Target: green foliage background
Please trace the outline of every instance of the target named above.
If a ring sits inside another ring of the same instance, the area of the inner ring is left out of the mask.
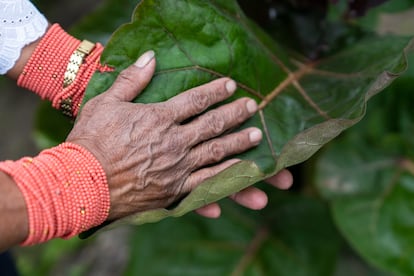
[[[295,186],[291,191],[281,192],[270,189],[263,184],[257,184],[269,192],[271,204],[262,212],[251,212],[224,200],[223,218],[215,221],[204,219],[191,214],[178,219],[166,219],[158,223],[139,226],[130,235],[130,261],[125,271],[125,275],[351,275],[379,275],[391,273],[395,275],[411,275],[414,271],[412,258],[414,218],[412,200],[414,184],[412,158],[414,149],[411,134],[414,128],[411,96],[414,85],[414,71],[410,68],[388,88],[370,101],[365,119],[336,139],[311,159],[290,169],[295,175]],[[347,11],[345,1],[332,5],[325,11],[298,7],[287,1],[277,6],[281,20],[261,22],[261,27],[275,39],[289,56],[317,60],[334,57],[331,68],[337,67],[352,70],[359,66],[361,70],[383,71],[377,61],[389,58],[387,66],[392,63],[400,66],[397,73],[405,68],[400,62],[403,47],[397,46],[400,38],[384,39],[372,38],[374,32],[381,33],[379,27],[383,13],[393,13],[398,26],[398,15],[414,6],[414,1],[388,1],[361,18],[344,17]],[[75,35],[107,43],[109,35],[122,23],[129,22],[129,17],[136,1],[108,1],[97,12],[81,21],[72,31]],[[61,255],[74,253],[86,243],[73,240],[65,243],[57,241],[38,248],[43,253],[51,252],[46,259],[37,257],[35,266],[30,252],[22,253],[20,260],[21,269],[31,275],[39,266],[38,275],[44,275]],[[62,128],[62,118],[56,121],[44,120],[45,116],[52,117],[49,109],[43,105],[39,114],[37,137],[41,147],[47,147],[61,142],[70,128],[70,122]],[[349,79],[342,82],[329,78],[318,79],[311,76],[308,81],[331,89],[336,86],[346,91],[353,85]],[[87,275],[88,268],[72,270],[79,275]],[[365,110],[365,98],[357,110],[363,115]],[[365,63],[361,59],[371,54],[373,58]],[[341,56],[343,49],[350,49],[351,53]],[[368,264],[360,264],[359,257]],[[359,51],[352,50],[359,47]]]

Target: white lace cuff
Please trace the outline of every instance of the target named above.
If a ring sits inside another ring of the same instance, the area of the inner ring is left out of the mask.
[[[46,31],[48,24],[46,19],[29,0],[0,0],[0,74],[5,74],[12,68],[18,59],[21,53],[21,50],[27,45],[41,37]]]

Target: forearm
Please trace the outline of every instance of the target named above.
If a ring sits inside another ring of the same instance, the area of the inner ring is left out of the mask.
[[[1,252],[12,246],[23,242],[28,234],[28,219],[25,201],[23,196],[15,182],[6,174],[0,171],[0,193],[1,197],[0,202],[0,252]]]

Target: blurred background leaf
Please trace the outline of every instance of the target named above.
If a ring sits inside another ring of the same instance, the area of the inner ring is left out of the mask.
[[[397,81],[382,95],[377,97],[370,103],[367,117],[358,125],[324,151],[318,164],[316,183],[322,195],[331,202],[334,217],[337,225],[346,238],[359,253],[372,263],[381,268],[394,272],[398,275],[410,275],[414,273],[414,264],[412,257],[414,222],[414,143],[412,136],[414,129],[414,112],[412,107],[414,83],[414,72],[412,68],[402,78]],[[414,61],[414,55],[410,59]]]
[[[145,225],[137,228],[131,243],[139,245],[132,248],[130,264],[126,274],[133,275],[234,275],[284,275],[288,276],[299,275],[314,276],[332,275],[335,265],[340,243],[340,238],[333,225],[326,205],[314,199],[290,195],[286,193],[273,193],[270,200],[271,204],[262,212],[248,212],[237,207],[232,203],[225,208],[225,212],[221,220],[208,220],[195,215],[190,215],[179,220],[167,220],[154,224]]]

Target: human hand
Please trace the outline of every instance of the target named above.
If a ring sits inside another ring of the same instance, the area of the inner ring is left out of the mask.
[[[156,63],[152,52],[147,52],[133,65],[122,72],[109,90],[89,101],[84,107],[67,141],[81,145],[95,155],[106,172],[110,192],[111,204],[109,221],[137,212],[166,207],[187,194],[206,179],[234,164],[238,160],[230,160],[219,163],[223,158],[242,152],[258,144],[262,138],[261,129],[249,128],[236,133],[220,136],[224,132],[238,125],[253,115],[257,110],[256,102],[247,98],[243,98],[201,114],[212,105],[228,98],[236,89],[235,81],[223,78],[185,92],[165,102],[149,104],[130,103],[148,84],[154,72]]]
[[[239,204],[253,210],[259,210],[265,208],[268,202],[268,199],[266,193],[259,189],[255,187],[251,186],[237,193],[230,196],[230,198]],[[291,173],[286,168],[277,174],[265,180],[269,184],[279,189],[284,190],[288,189],[292,186],[293,182],[293,177]],[[201,208],[195,211],[201,215],[210,218],[218,218],[221,213],[221,209],[218,203],[212,203]]]

